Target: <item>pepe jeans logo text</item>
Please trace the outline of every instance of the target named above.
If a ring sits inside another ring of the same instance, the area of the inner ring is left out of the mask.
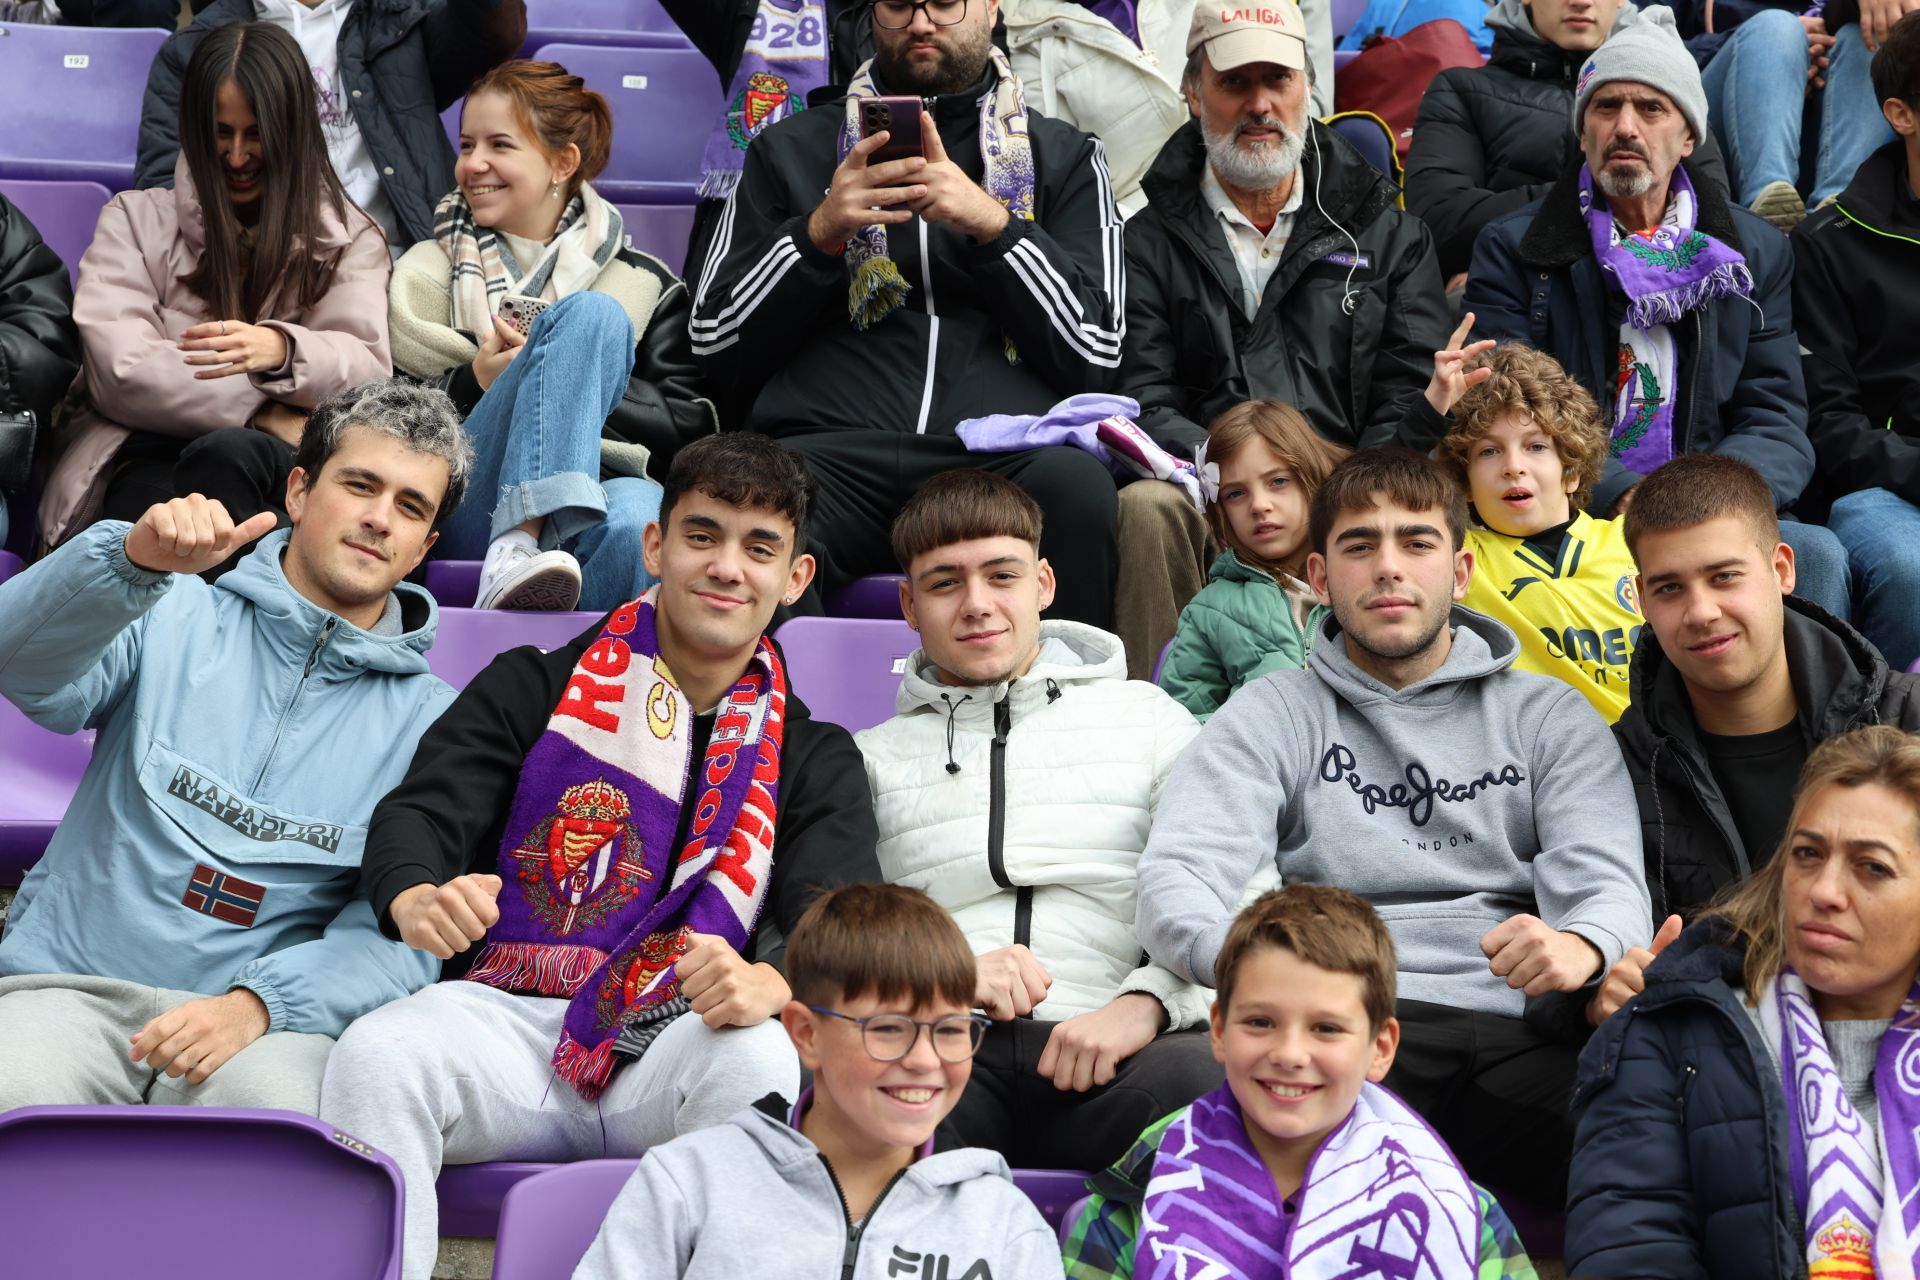
[[[1354,753],[1342,744],[1330,744],[1321,761],[1320,775],[1325,782],[1345,782],[1361,800],[1366,813],[1373,814],[1379,807],[1404,808],[1412,825],[1423,828],[1432,816],[1434,802],[1459,803],[1473,800],[1487,787],[1520,784],[1527,779],[1513,763],[1486,771],[1463,783],[1433,776],[1416,760],[1405,765],[1404,780],[1385,787],[1364,780],[1357,771]]]

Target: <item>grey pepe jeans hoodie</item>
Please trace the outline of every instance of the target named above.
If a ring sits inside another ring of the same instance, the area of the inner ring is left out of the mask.
[[[1003,1156],[983,1149],[961,1149],[925,1155],[897,1176],[862,1223],[851,1223],[836,1181],[816,1147],[785,1120],[751,1107],[725,1123],[685,1135],[650,1150],[616,1199],[596,1239],[574,1274],[574,1280],[754,1280],[787,1277],[850,1280],[1061,1280],[1063,1266],[1057,1238],[1029,1198],[1015,1187]]]
[[[1591,941],[1610,967],[1630,947],[1650,942],[1650,906],[1632,785],[1608,727],[1577,690],[1555,678],[1510,670],[1519,642],[1503,624],[1456,605],[1450,655],[1433,675],[1395,692],[1354,666],[1336,622],[1328,616],[1304,670],[1272,673],[1242,687],[1210,721],[1175,766],[1138,868],[1140,939],[1157,962],[1206,986],[1240,893],[1264,859],[1276,858],[1281,880],[1332,884],[1365,896],[1380,912],[1396,940],[1400,997],[1519,1017],[1526,997],[1491,973],[1478,941],[1491,927],[1520,912]]]

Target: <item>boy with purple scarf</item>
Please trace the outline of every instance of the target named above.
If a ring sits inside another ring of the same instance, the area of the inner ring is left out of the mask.
[[[660,583],[550,654],[520,647],[493,661],[422,740],[406,778],[373,813],[362,874],[385,933],[454,963],[444,981],[355,1022],[336,1048],[322,1093],[321,1115],[396,1158],[407,1183],[404,1276],[425,1280],[436,1261],[436,1177],[443,1163],[509,1159],[563,1160],[634,1153],[727,1117],[768,1092],[797,1095],[800,1065],[774,1017],[790,1000],[779,944],[820,886],[878,878],[871,800],[857,750],[842,728],[810,721],[765,630],[775,607],[804,591],[814,567],[802,548],[814,488],[800,462],[763,437],[733,434],[702,439],[676,456],[643,556]]]
[[[1214,1055],[1226,1068],[1226,1083],[1148,1128],[1129,1154],[1097,1178],[1064,1252],[1070,1280],[1229,1275],[1239,1280],[1326,1280],[1363,1274],[1453,1280],[1532,1280],[1536,1273],[1516,1232],[1495,1198],[1472,1182],[1440,1136],[1401,1099],[1381,1085],[1398,1047],[1395,946],[1384,922],[1363,898],[1331,886],[1299,883],[1260,896],[1234,919],[1219,955],[1211,1031]]]

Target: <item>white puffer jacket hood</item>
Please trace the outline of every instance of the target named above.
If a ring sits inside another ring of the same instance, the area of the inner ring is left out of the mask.
[[[1029,947],[1054,980],[1035,1017],[1053,1022],[1098,1009],[1125,992],[1151,993],[1166,1007],[1172,1029],[1205,1022],[1212,993],[1147,962],[1135,931],[1135,866],[1175,759],[1199,729],[1189,713],[1152,684],[1126,680],[1124,647],[1117,637],[1087,625],[1062,621],[1042,623],[1040,656],[1028,674],[997,686],[966,688],[942,685],[923,649],[911,657],[893,718],[855,736],[866,762],[880,832],[879,856],[886,880],[921,888],[952,914],[978,954],[1021,942]]]

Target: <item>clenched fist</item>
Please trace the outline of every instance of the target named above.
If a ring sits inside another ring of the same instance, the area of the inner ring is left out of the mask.
[[[465,874],[439,886],[424,883],[410,887],[394,897],[388,912],[404,943],[446,960],[484,938],[488,929],[500,919],[496,900],[504,884],[501,877],[490,873]]]

